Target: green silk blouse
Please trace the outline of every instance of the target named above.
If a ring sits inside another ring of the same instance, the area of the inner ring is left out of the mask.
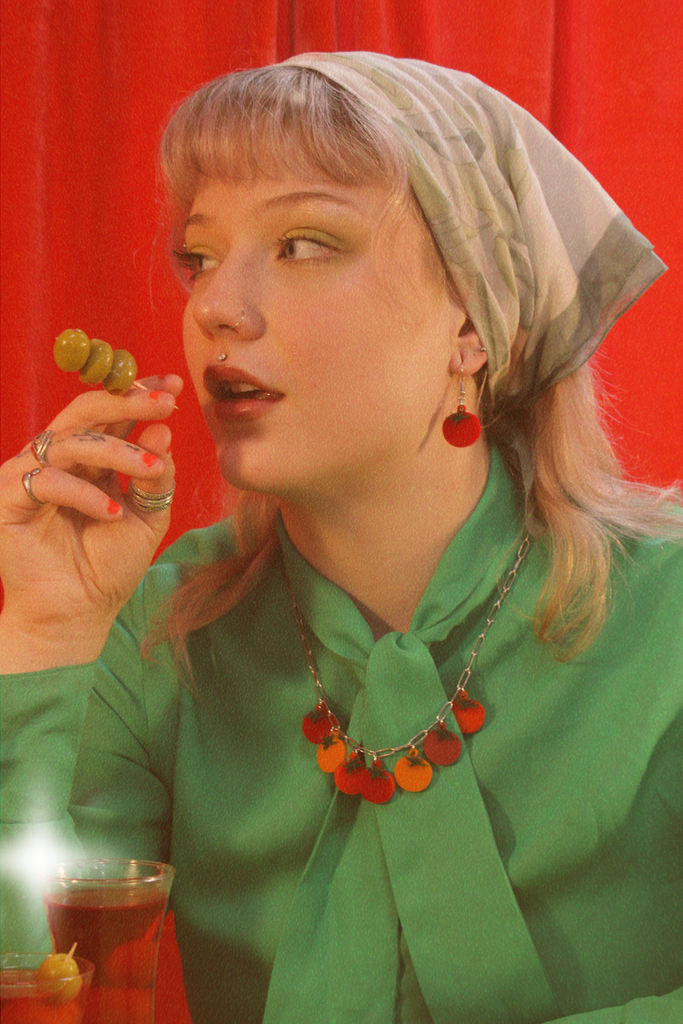
[[[679,1024],[683,1021],[683,550],[655,541],[634,545],[615,567],[612,612],[598,640],[586,653],[562,663],[534,635],[531,618],[549,568],[544,544],[534,542],[475,663],[468,691],[487,708],[484,728],[465,739],[456,764],[435,769],[432,784],[422,793],[397,792],[382,806],[340,792],[316,764],[316,747],[302,735],[301,720],[317,701],[284,577],[297,595],[325,691],[346,732],[371,749],[399,745],[430,724],[451,694],[515,557],[523,533],[518,496],[500,455],[494,450],[488,483],[478,506],[448,547],[414,614],[409,633],[389,633],[376,642],[352,598],[309,566],[280,527],[282,553],[257,588],[232,612],[192,635],[188,647],[198,696],[179,683],[172,656],[164,645],[144,659],[138,650],[153,615],[177,583],[181,564],[224,558],[232,542],[226,524],[187,534],[157,561],[115,624],[99,662],[3,679],[3,948],[31,948],[47,938],[42,908],[21,868],[43,849],[61,855],[121,856],[167,860],[177,868],[172,900],[193,1024],[495,1024]]]

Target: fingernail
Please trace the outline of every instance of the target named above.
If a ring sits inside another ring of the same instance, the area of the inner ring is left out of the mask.
[[[149,467],[153,466],[159,460],[157,456],[146,451],[143,455],[143,460],[145,464]]]
[[[149,394],[150,399],[154,401],[157,401],[163,392],[159,391],[150,391]]]
[[[110,499],[108,506],[108,513],[111,515],[115,515],[121,510],[121,506],[114,499]]]

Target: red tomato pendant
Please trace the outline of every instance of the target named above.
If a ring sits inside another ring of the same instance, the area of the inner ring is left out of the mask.
[[[447,729],[444,722],[440,722],[438,726],[430,730],[425,738],[423,746],[424,755],[433,763],[444,766],[454,763],[459,757],[462,746],[460,738],[455,734]]]
[[[354,753],[345,761],[337,767],[334,773],[334,778],[335,784],[340,791],[348,795],[359,795],[361,783],[363,776],[367,771],[363,758],[359,755]]]
[[[381,804],[390,800],[395,790],[395,781],[393,775],[388,771],[384,770],[382,760],[376,759],[371,766],[367,768],[360,781],[360,793],[368,801],[377,804]]]
[[[483,726],[485,718],[485,710],[482,704],[468,697],[467,691],[462,690],[452,703],[453,714],[463,734],[470,734],[476,732]]]
[[[329,735],[334,727],[338,726],[338,722],[335,716],[329,711],[325,702],[322,701],[317,704],[315,708],[305,716],[302,722],[302,727],[304,734],[309,741],[316,744],[321,743],[324,738]]]

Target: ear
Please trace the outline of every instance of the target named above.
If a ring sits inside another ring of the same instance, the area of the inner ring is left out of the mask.
[[[462,371],[466,376],[474,376],[487,361],[487,353],[471,320],[464,311],[462,311],[456,336],[454,340],[454,346],[449,369],[452,374],[458,374]]]

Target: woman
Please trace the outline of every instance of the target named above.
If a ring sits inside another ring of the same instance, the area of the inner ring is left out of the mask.
[[[167,523],[173,472],[166,424],[181,382],[161,377],[122,398],[89,392],[58,415],[40,468],[30,447],[3,470],[7,604],[3,626],[6,672],[11,730],[4,807],[17,850],[35,821],[50,822],[51,841],[91,853],[169,859],[177,869],[172,899],[194,1024],[230,1021],[496,1022],[673,1020],[680,1009],[680,849],[672,825],[681,808],[674,780],[680,722],[680,547],[661,540],[680,532],[680,519],[661,495],[623,484],[600,426],[586,362],[616,318],[664,269],[648,245],[582,167],[525,112],[472,78],[449,70],[372,54],[317,54],[209,83],[175,113],[162,145],[177,261],[190,289],[184,331],[188,363],[226,478],[245,492],[236,521],[186,535],[143,576]],[[345,736],[347,756],[333,773],[317,769],[315,741],[326,769]],[[136,446],[123,441],[133,420],[151,421]],[[113,469],[130,475],[137,491],[122,496]]]

